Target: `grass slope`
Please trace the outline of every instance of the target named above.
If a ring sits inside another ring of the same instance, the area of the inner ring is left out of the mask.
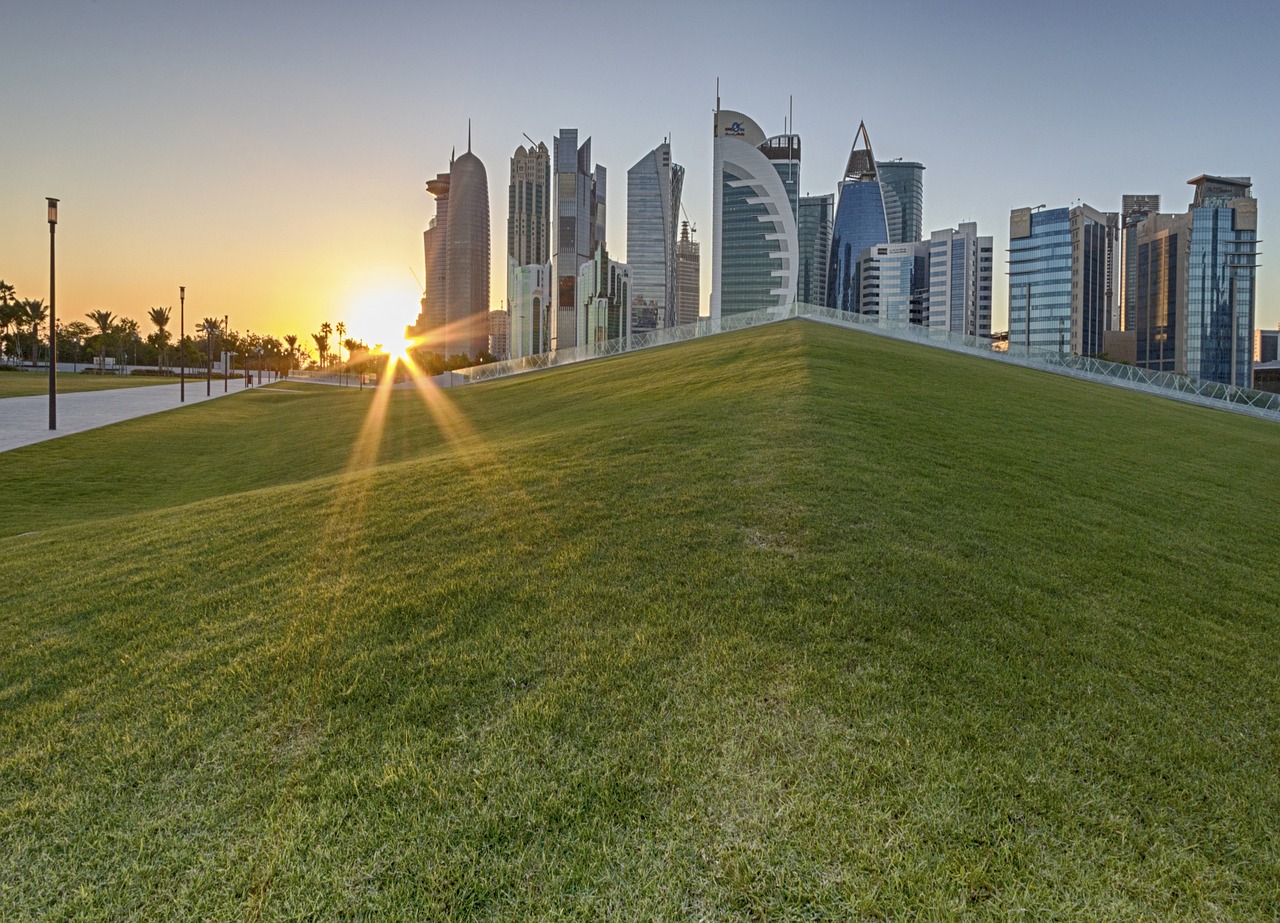
[[[177,380],[143,376],[96,375],[60,372],[57,377],[57,393],[68,393],[171,384],[177,384]],[[48,369],[42,372],[7,372],[0,374],[0,398],[48,394]]]
[[[1276,426],[799,321],[455,392],[456,417],[438,426],[414,394],[393,394],[378,465],[343,473],[371,395],[318,389],[252,393],[0,455],[5,500],[0,543],[0,903],[12,918],[499,919],[1271,918],[1280,899],[1280,682],[1277,678]],[[65,525],[25,536],[35,518]]]

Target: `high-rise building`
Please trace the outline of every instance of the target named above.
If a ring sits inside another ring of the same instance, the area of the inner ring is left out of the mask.
[[[797,218],[800,158],[800,136],[788,134],[767,138],[757,123],[741,113],[718,108],[713,119],[713,259],[710,310],[713,318],[792,304],[796,299],[799,264]]]
[[[883,244],[867,248],[861,256],[859,271],[859,301],[861,314],[877,317],[882,325],[923,324],[927,318],[929,291],[929,245],[923,241],[913,243]]]
[[[1145,194],[1127,194],[1122,196],[1122,205],[1120,213],[1121,235],[1120,239],[1119,310],[1119,330],[1134,331],[1135,319],[1134,309],[1136,258],[1132,255],[1136,246],[1138,224],[1149,215],[1159,213],[1161,196]]]
[[[1251,178],[1201,175],[1188,182],[1196,187],[1191,208],[1183,215],[1149,214],[1137,224],[1133,266],[1136,355],[1138,366],[1185,374],[1192,378],[1248,387],[1252,379],[1257,253],[1257,203],[1251,194]]]
[[[581,300],[581,326],[578,332],[578,345],[599,350],[609,341],[627,337],[632,331],[630,308],[632,303],[630,270],[627,265],[610,259],[606,247],[602,244],[597,247],[595,258],[579,267],[578,290]]]
[[[544,142],[539,142],[536,146],[531,142],[529,147],[518,146],[511,159],[510,168],[507,253],[520,265],[545,264],[550,261],[550,223],[551,203],[550,154]]]
[[[989,236],[978,236],[976,222],[960,223],[958,229],[945,229],[932,232],[928,241],[929,267],[927,324],[930,328],[941,329],[968,336],[991,337],[991,323],[993,279],[993,239]]]
[[[802,196],[799,200],[798,228],[800,261],[797,300],[803,303],[825,307],[827,303],[828,268],[830,255],[834,209],[834,195],[828,194],[816,196]]]
[[[545,143],[531,143],[528,148],[519,145],[511,158],[508,221],[508,308],[511,320],[509,353],[510,357],[522,357],[550,350],[550,288],[551,206],[550,153]]]
[[[885,200],[865,123],[860,123],[852,146],[843,181],[839,187],[838,200],[833,227],[827,298],[828,306],[850,312],[858,312],[859,260],[865,249],[890,242]]]
[[[508,263],[508,297],[510,316],[510,358],[520,358],[550,351],[551,307],[551,267],[550,263],[519,265],[509,256]]]
[[[562,129],[553,142],[553,175],[554,216],[552,236],[552,260],[554,319],[551,349],[570,348],[579,344],[581,300],[576,293],[580,266],[594,258],[597,248],[605,242],[606,192],[606,170],[602,165],[592,168],[590,137],[579,147],[577,129]]]
[[[1010,221],[1009,306],[1009,344],[1082,355],[1101,355],[1103,333],[1114,328],[1115,250],[1119,219],[1117,213],[1103,213],[1087,205],[1038,211],[1030,208],[1014,209]]]
[[[684,168],[672,162],[670,144],[665,141],[638,161],[628,172],[627,217],[627,264],[630,268],[631,312],[632,329],[638,331],[674,326],[676,322],[676,246]]]
[[[923,221],[923,172],[925,168],[921,163],[896,160],[876,163],[879,180],[883,187],[887,215],[889,219],[889,243],[906,243],[921,240]]]
[[[1253,359],[1255,363],[1274,363],[1280,361],[1280,328],[1275,329],[1259,329],[1255,331],[1254,350]]]
[[[490,269],[489,206],[486,171],[481,161],[470,151],[470,135],[468,131],[468,151],[461,156],[451,159],[450,171],[428,182],[427,188],[436,198],[436,217],[423,236],[426,276],[423,310],[411,332],[424,339],[428,346],[446,357],[464,353],[473,358],[490,347],[488,326]]]
[[[681,236],[676,249],[676,303],[677,307],[676,324],[681,325],[697,322],[700,314],[700,245],[690,237],[691,228],[688,221],[683,221],[681,231]]]
[[[511,316],[508,309],[491,310],[488,315],[489,329],[489,343],[488,350],[490,354],[500,361],[510,358],[511,327]]]

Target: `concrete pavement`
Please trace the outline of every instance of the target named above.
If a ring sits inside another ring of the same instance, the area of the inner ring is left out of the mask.
[[[180,385],[175,383],[117,389],[61,394],[57,396],[57,431],[48,430],[48,395],[0,398],[0,452],[146,415],[179,408],[224,396],[223,381],[213,381],[211,397],[206,397],[205,381],[189,380],[186,385],[185,404],[179,401]],[[230,379],[226,395],[245,390],[243,379]]]

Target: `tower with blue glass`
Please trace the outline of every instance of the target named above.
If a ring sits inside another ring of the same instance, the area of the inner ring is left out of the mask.
[[[865,249],[888,243],[890,239],[884,196],[865,123],[860,123],[847,164],[844,179],[839,188],[838,201],[833,226],[827,293],[829,307],[851,312],[859,311],[859,261]]]

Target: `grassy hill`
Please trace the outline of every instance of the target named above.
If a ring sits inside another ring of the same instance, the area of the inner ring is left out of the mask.
[[[1280,899],[1280,616],[1278,426],[798,321],[458,391],[429,403],[410,391],[391,394],[378,435],[373,394],[289,384],[0,454],[0,904],[13,919],[524,919],[1271,918]]]

